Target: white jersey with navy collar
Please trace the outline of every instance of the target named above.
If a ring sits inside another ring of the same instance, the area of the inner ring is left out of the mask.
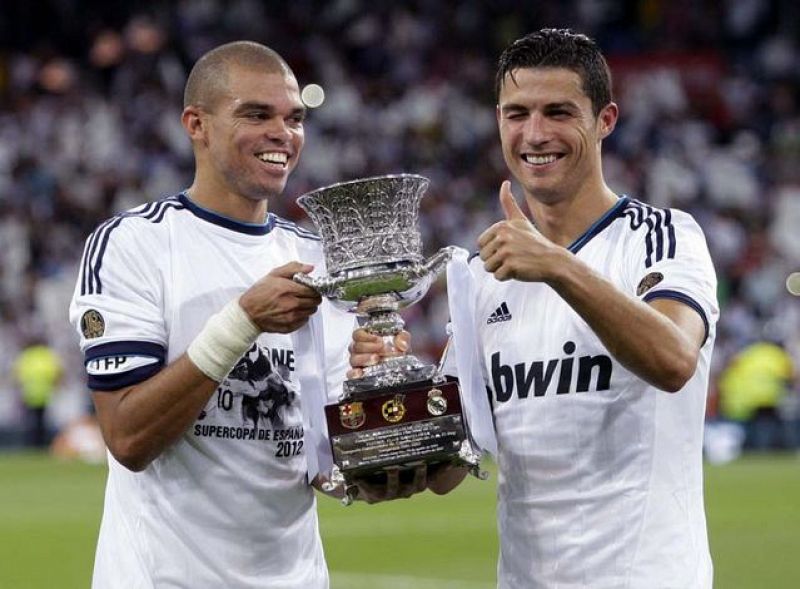
[[[569,248],[572,252],[626,295],[647,301],[659,298],[677,299],[699,312],[707,329],[696,372],[683,389],[673,395],[656,389],[629,372],[613,358],[587,324],[554,290],[542,283],[498,282],[475,257],[470,266],[477,280],[477,321],[483,364],[493,408],[499,446],[499,522],[501,550],[498,572],[500,589],[614,589],[711,588],[712,575],[703,502],[701,448],[709,366],[718,315],[715,274],[702,231],[690,215],[680,211],[657,209],[624,197]]]
[[[295,371],[298,361],[289,335],[264,333],[216,390],[190,430],[139,474],[130,472],[109,456],[109,477],[95,565],[94,586],[100,588],[250,588],[321,589],[329,585],[319,534],[314,495],[307,483],[300,398]],[[294,260],[315,264],[319,273],[325,264],[317,237],[271,214],[265,224],[243,224],[205,210],[181,193],[134,209],[102,223],[87,241],[70,312],[85,356],[90,389],[111,391],[143,381],[182,354],[211,316],[274,268]],[[329,386],[333,390],[343,382],[353,318],[322,302]]]

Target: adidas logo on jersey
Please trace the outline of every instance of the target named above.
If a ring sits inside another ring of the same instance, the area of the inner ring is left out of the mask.
[[[498,322],[509,321],[512,317],[506,302],[504,301],[497,308],[489,317],[487,320],[487,325],[492,324]]]

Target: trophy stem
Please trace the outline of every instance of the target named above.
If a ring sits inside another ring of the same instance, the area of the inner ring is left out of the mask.
[[[390,386],[432,378],[435,367],[424,364],[413,355],[401,355],[385,358],[376,364],[364,368],[362,378],[349,380],[344,383],[345,397]],[[385,348],[390,352],[395,352],[394,337],[403,330],[405,322],[398,311],[399,305],[396,295],[389,293],[365,297],[358,304],[357,311],[362,317],[367,316],[362,325],[367,332],[383,337]]]
[[[405,324],[405,322],[397,311],[384,311],[370,314],[368,318],[362,325],[371,334],[382,336],[390,341],[386,343],[393,344],[392,340],[394,336],[401,332]]]
[[[395,352],[394,337],[403,330],[405,322],[398,312],[399,304],[394,294],[383,294],[366,297],[360,301],[357,310],[358,314],[367,315],[362,325],[365,330],[371,334],[381,336],[384,342],[384,346],[391,352]]]

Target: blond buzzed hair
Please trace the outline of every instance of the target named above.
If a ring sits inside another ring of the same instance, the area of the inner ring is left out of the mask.
[[[276,52],[268,47],[258,43],[249,41],[236,41],[219,46],[204,54],[194,65],[187,80],[184,92],[183,107],[197,106],[209,111],[214,108],[219,98],[225,93],[228,83],[230,68],[237,67],[271,73],[282,73],[293,76],[293,72],[283,58]]]

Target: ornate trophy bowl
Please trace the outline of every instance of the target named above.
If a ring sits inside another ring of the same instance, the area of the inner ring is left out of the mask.
[[[419,203],[429,183],[428,179],[418,175],[401,174],[368,178],[335,184],[305,194],[297,200],[318,228],[322,240],[328,276],[312,278],[304,274],[295,275],[295,281],[315,289],[338,307],[358,315],[362,326],[369,332],[383,337],[386,345],[392,348],[394,336],[403,329],[404,322],[398,311],[415,303],[423,297],[438,273],[444,269],[452,254],[451,248],[443,248],[427,260],[423,260],[421,239],[417,226]],[[410,354],[388,358],[374,366],[365,368],[363,378],[344,381],[344,394],[337,404],[328,405],[325,410],[335,465],[331,481],[334,487],[344,483],[346,491],[345,503],[351,502],[357,492],[352,478],[371,476],[393,468],[404,469],[427,463],[450,461],[477,467],[479,458],[471,446],[461,409],[458,382],[446,382],[434,365],[425,364]]]

